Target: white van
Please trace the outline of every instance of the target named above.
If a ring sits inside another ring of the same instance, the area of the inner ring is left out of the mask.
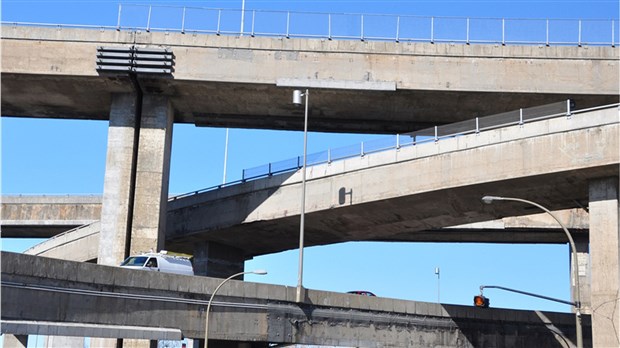
[[[120,266],[125,268],[146,270],[187,275],[194,275],[193,268],[190,259],[183,257],[167,255],[165,251],[161,251],[160,253],[148,253],[129,257],[122,262]]]

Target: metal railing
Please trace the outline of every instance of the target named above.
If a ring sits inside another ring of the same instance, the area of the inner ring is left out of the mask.
[[[561,102],[516,110],[484,117],[477,117],[473,119],[429,128],[405,134],[399,134],[358,144],[335,148],[307,155],[307,165],[312,166],[355,157],[362,157],[368,154],[390,150],[397,150],[403,147],[414,146],[426,143],[435,143],[445,139],[471,134],[476,134],[483,131],[528,123],[552,118],[563,117],[570,118],[573,114],[613,107],[618,107],[620,104],[615,104],[580,110],[573,110],[574,105],[570,99]],[[171,197],[170,200],[174,200],[213,190],[279,174],[300,170],[304,159],[300,156],[289,159],[273,162],[242,170],[242,179],[228,183],[207,188]]]
[[[336,39],[348,39],[413,42],[448,42],[469,44],[474,43],[560,45],[616,45],[618,37],[616,20],[551,19],[496,18],[449,17],[351,13],[335,13],[257,10],[224,9],[136,4],[120,4],[118,12],[117,29],[139,29],[147,31],[170,31],[238,35]]]
[[[442,42],[467,44],[571,45],[615,45],[620,42],[618,19],[544,19],[453,17],[350,13],[301,12],[293,11],[250,10],[179,6],[134,4],[119,4],[116,25],[101,26],[6,22],[2,24],[19,24],[62,27],[78,27],[108,29],[156,31],[226,35],[239,35],[296,38],[309,38],[351,40],[367,40],[405,42]]]

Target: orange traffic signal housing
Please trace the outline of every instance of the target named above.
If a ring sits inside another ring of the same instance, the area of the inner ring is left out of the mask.
[[[484,308],[488,308],[489,306],[489,299],[481,295],[476,295],[478,296],[474,296],[474,306]]]

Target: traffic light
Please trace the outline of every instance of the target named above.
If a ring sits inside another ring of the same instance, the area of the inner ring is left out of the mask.
[[[474,296],[474,306],[484,308],[488,308],[489,306],[489,299],[485,297],[482,295],[476,295],[478,296]]]

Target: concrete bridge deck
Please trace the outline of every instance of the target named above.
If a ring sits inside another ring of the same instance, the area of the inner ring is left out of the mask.
[[[588,182],[593,179],[618,176],[620,159],[618,139],[619,125],[618,107],[574,114],[569,120],[563,117],[457,137],[429,144],[423,144],[308,168],[306,219],[306,245],[321,245],[354,240],[371,241],[425,241],[431,239],[424,231],[534,213],[530,207],[509,203],[486,206],[479,200],[486,194],[519,197],[535,201],[553,210],[588,207]],[[297,172],[250,182],[168,202],[169,213],[167,221],[167,247],[191,253],[192,245],[205,240],[241,249],[249,256],[297,248],[300,207],[301,174]],[[468,234],[444,230],[431,236],[433,240],[467,241]],[[523,234],[505,233],[505,242],[524,242],[527,237]],[[478,242],[497,240],[498,236],[478,234]],[[565,238],[558,233],[553,238]]]
[[[575,340],[575,319],[573,314],[474,307],[407,301],[312,290],[306,290],[304,303],[295,303],[295,287],[251,283],[232,280],[219,291],[210,314],[209,338],[222,341],[251,342],[267,347],[267,343],[376,347],[447,346],[474,347],[490,346],[533,347],[562,347]],[[186,276],[126,269],[2,252],[2,333],[20,334],[44,334],[78,336],[159,339],[179,331],[187,338],[204,338],[205,312],[208,298],[222,279]],[[584,315],[584,339],[587,348],[591,346],[590,316]]]
[[[221,36],[173,33],[33,27],[2,25],[2,114],[9,116],[32,117],[54,117],[109,120],[112,94],[117,93],[134,93],[134,86],[126,75],[97,74],[96,65],[97,47],[102,46],[170,48],[175,56],[174,73],[157,79],[151,75],[137,76],[144,93],[169,95],[175,121],[205,126],[282,129],[303,129],[303,110],[291,104],[291,86],[312,87],[309,129],[315,131],[390,133],[404,133],[434,125],[453,122],[572,98],[580,108],[618,102],[619,83],[618,47],[595,47],[468,45],[295,39]]]

